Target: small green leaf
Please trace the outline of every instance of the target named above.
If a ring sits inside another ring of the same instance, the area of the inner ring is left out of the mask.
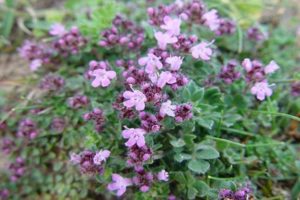
[[[204,95],[204,89],[203,88],[199,88],[194,94],[193,93],[191,99],[194,103],[195,102],[202,100],[202,99]]]
[[[194,186],[198,191],[198,195],[201,197],[203,197],[207,195],[209,190],[210,190],[210,187],[203,181],[197,181],[194,185]]]
[[[173,179],[174,179],[178,182],[182,184],[185,184],[186,183],[186,179],[183,173],[184,172],[175,172],[171,173],[172,180]]]
[[[174,140],[170,141],[171,145],[174,147],[179,148],[184,146],[185,144],[185,142],[181,139],[177,139],[179,140]]]
[[[176,154],[174,157],[174,158],[177,162],[181,162],[185,160],[189,160],[193,157],[191,155],[183,153],[178,153],[180,154]]]
[[[203,149],[197,152],[196,155],[198,159],[215,159],[219,157],[220,156],[218,151],[215,149],[211,147],[209,147],[204,149]]]
[[[210,164],[207,161],[203,160],[191,160],[188,164],[188,168],[194,172],[202,174],[206,173],[209,169],[210,168]]]
[[[195,199],[198,191],[196,191],[198,190],[193,187],[189,187],[191,188],[188,188],[188,199]]]
[[[198,124],[199,125],[210,130],[213,128],[214,122],[214,121],[210,119],[200,118],[200,117],[196,119]]]
[[[185,134],[183,137],[183,139],[187,145],[189,147],[193,145],[194,143],[194,141],[193,140],[198,136],[191,134]]]

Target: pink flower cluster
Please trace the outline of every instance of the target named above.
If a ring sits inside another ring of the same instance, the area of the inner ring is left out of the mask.
[[[206,26],[217,35],[233,34],[236,28],[234,22],[228,19],[220,18],[216,9],[208,10],[201,1],[196,0],[186,3],[179,0],[174,4],[148,9],[150,24],[155,26],[154,37],[157,45],[147,50],[144,56],[135,51],[130,52],[136,54],[136,60],[128,57],[117,60],[115,64],[122,72],[118,80],[123,82],[119,85],[125,88],[117,96],[113,106],[119,113],[120,118],[139,121],[139,125],[134,128],[132,124],[125,126],[121,133],[124,140],[124,145],[127,149],[127,164],[136,174],[130,178],[125,178],[118,174],[113,174],[111,183],[107,186],[108,190],[113,191],[119,196],[123,195],[129,186],[136,186],[143,192],[147,192],[155,181],[168,181],[168,172],[164,170],[154,174],[145,167],[153,157],[155,153],[147,144],[147,138],[163,129],[163,121],[167,118],[172,118],[178,124],[193,117],[193,108],[190,103],[176,104],[170,96],[171,91],[175,91],[187,84],[189,80],[181,71],[188,56],[207,63],[214,56],[213,41],[206,41],[195,36],[181,33],[181,26],[185,23],[189,26],[195,24]],[[112,28],[105,30],[102,34],[103,38],[98,44],[104,47],[120,47],[126,50],[140,48],[144,39],[143,31],[130,21],[118,16],[114,19]],[[258,99],[263,100],[266,96],[270,96],[272,92],[266,82],[266,75],[274,72],[280,67],[273,61],[264,68],[258,61],[245,59],[242,65],[246,72],[246,80],[252,87],[251,92],[256,95]],[[117,76],[116,70],[106,61],[97,61],[91,60],[85,76],[94,88],[100,87],[105,90]],[[241,73],[236,70],[237,62],[232,60],[223,66],[218,76],[226,83],[230,84],[241,77]],[[97,108],[83,116],[85,120],[93,120],[98,131],[102,130],[104,123],[103,111]],[[89,151],[83,157],[87,157],[86,165],[93,170],[95,153]],[[71,162],[82,163],[82,155],[73,155]],[[84,169],[83,171],[94,171]],[[75,105],[75,98],[73,99]]]
[[[98,108],[94,108],[93,111],[86,113],[83,115],[83,119],[86,121],[93,121],[95,129],[97,132],[101,132],[103,130],[105,119],[103,115],[103,111],[102,110]]]
[[[33,121],[30,119],[23,119],[19,124],[18,130],[17,132],[17,136],[23,138],[25,138],[31,140],[35,138],[39,133],[38,129],[37,128],[37,124]]]
[[[209,11],[201,0],[196,0],[185,2],[179,0],[174,3],[170,5],[161,5],[156,8],[148,8],[148,13],[150,24],[157,26],[159,26],[164,29],[172,27],[173,31],[168,31],[174,33],[180,23],[179,19],[185,21],[187,23],[191,26],[195,24],[202,25],[206,26],[217,35],[222,35],[226,34],[228,35],[232,34],[236,31],[236,27],[235,23],[231,20],[219,17],[217,10],[213,9]],[[170,15],[177,15],[179,18],[178,20],[173,22],[168,20]]]
[[[106,150],[101,150],[97,152],[95,152],[88,150],[86,150],[78,154],[72,153],[70,156],[70,160],[73,165],[75,165],[79,166],[80,170],[83,174],[102,174],[104,171],[104,164],[109,157],[110,155],[110,151]]]
[[[125,47],[132,50],[140,48],[144,40],[144,30],[140,27],[136,26],[133,22],[125,19],[120,16],[116,16],[114,20],[113,19],[113,24],[112,28],[106,30],[101,33],[102,37],[103,38],[99,41],[99,45],[103,47],[116,47],[118,46]]]
[[[59,117],[55,117],[55,119],[54,117],[51,123],[51,129],[56,132],[58,133],[62,133],[64,130],[66,126],[66,120],[63,118]]]
[[[154,181],[168,181],[169,176],[167,171],[163,170],[156,174],[151,173],[153,172],[148,172],[143,169],[144,168],[138,168],[140,169],[136,169],[136,175],[132,178],[125,178],[118,174],[113,174],[112,177],[112,181],[109,185],[108,183],[107,189],[111,191],[115,191],[117,196],[122,196],[126,191],[127,187],[134,185],[135,186],[139,187],[140,191],[145,192],[149,191],[150,188]]]
[[[53,48],[57,51],[59,55],[61,55],[65,57],[69,55],[71,55],[78,54],[81,48],[83,48],[87,43],[87,38],[83,37],[78,28],[79,27],[73,27],[68,31],[66,31],[64,27],[61,25],[57,25],[57,24],[53,26],[52,27],[49,33],[54,36],[55,36],[53,43]]]
[[[15,144],[14,140],[13,140],[9,138],[3,138],[2,140],[1,149],[3,153],[7,155],[11,153],[13,150],[15,146]]]
[[[9,190],[5,188],[6,189],[1,189],[0,192],[0,198],[4,200],[8,199],[10,195],[10,194]]]
[[[49,64],[52,62],[52,58],[55,52],[55,50],[45,44],[26,40],[21,48],[18,49],[20,56],[30,62],[30,69],[33,71],[35,71],[43,65],[48,64]]]
[[[267,81],[267,77],[266,76],[273,73],[279,69],[279,67],[275,61],[271,61],[268,65],[264,67],[262,63],[259,61],[255,60],[251,61],[248,57],[243,61],[242,65],[246,73],[245,77],[247,82],[252,85],[251,89],[251,93],[256,96],[258,100],[262,101],[267,97],[271,96],[272,94],[272,90],[269,85]]]
[[[108,87],[111,83],[112,80],[116,78],[116,72],[112,70],[111,69],[110,64],[106,61],[99,61],[92,60],[89,64],[89,68],[85,75],[86,78],[90,80],[93,79],[92,83],[91,85],[96,88],[97,87],[101,86],[102,87]]]
[[[56,92],[61,91],[65,84],[64,78],[60,76],[55,74],[46,74],[48,75],[44,76],[40,83],[39,87],[43,90],[50,92]]]
[[[10,164],[9,168],[11,175],[10,179],[12,182],[16,182],[17,181],[24,175],[26,171],[25,162],[23,158],[19,157],[17,158],[16,158],[15,162]]]
[[[227,84],[232,84],[233,82],[241,77],[241,73],[240,72],[235,70],[235,68],[240,64],[235,60],[229,60],[227,64],[223,66],[220,73],[219,72],[219,77]]]
[[[296,82],[293,82],[291,85],[291,92],[292,96],[296,97],[300,96],[300,81]]]
[[[38,70],[41,66],[46,65],[57,65],[59,59],[56,59],[61,56],[67,57],[65,56],[71,55],[78,54],[81,48],[85,46],[87,42],[87,39],[83,37],[77,27],[72,27],[68,32],[63,25],[59,24],[53,24],[49,30],[49,34],[53,37],[50,42],[39,43],[32,41],[27,40],[23,43],[22,47],[18,49],[20,56],[30,62],[30,70],[34,71]]]
[[[77,109],[81,108],[86,107],[89,103],[90,102],[88,97],[84,95],[76,95],[72,97],[71,96],[68,100],[68,103],[69,107],[74,108],[72,109]]]
[[[247,37],[251,40],[258,42],[259,42],[263,41],[267,39],[267,35],[260,30],[259,28],[255,27],[250,27],[247,31]]]
[[[234,191],[227,189],[221,189],[219,192],[219,199],[222,200],[232,199],[233,200],[244,200],[249,199],[252,195],[253,192],[252,191],[249,186],[244,186],[246,187],[239,188],[238,190]]]

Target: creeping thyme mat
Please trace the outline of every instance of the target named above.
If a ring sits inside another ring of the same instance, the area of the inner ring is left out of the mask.
[[[247,20],[256,10],[253,2],[247,3],[191,0],[130,2],[97,0],[84,2],[66,1],[66,14],[56,14],[61,17],[48,19],[32,30],[36,37],[25,40],[17,50],[21,58],[27,61],[29,65],[18,66],[32,70],[22,81],[32,87],[20,93],[21,99],[12,101],[8,98],[0,101],[1,114],[0,129],[2,136],[1,149],[10,159],[8,168],[1,171],[0,199],[166,199],[170,200],[191,199],[249,200],[254,199],[297,199],[300,192],[299,132],[300,92],[300,71],[297,67],[296,34],[270,24],[260,25],[258,19]]]

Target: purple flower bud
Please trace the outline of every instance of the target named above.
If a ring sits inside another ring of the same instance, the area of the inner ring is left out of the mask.
[[[35,122],[30,119],[23,119],[19,124],[17,135],[19,137],[25,138],[30,140],[35,138],[38,134],[37,126]]]
[[[247,35],[249,39],[257,42],[264,41],[266,38],[267,40],[267,37],[261,30],[256,27],[250,27],[247,32]]]
[[[91,112],[87,113],[83,115],[83,117],[85,121],[89,121],[89,120],[93,121],[95,129],[97,132],[101,132],[103,129],[105,120],[103,115],[103,111],[101,109],[97,108],[96,108]]]
[[[57,117],[52,120],[51,127],[54,131],[58,133],[62,133],[64,131],[66,124],[66,122],[64,118],[59,118]]]
[[[292,96],[296,97],[300,96],[300,80],[299,82],[295,82],[291,84],[291,92]]]
[[[77,95],[68,99],[68,104],[71,108],[76,109],[85,107],[89,104],[89,100],[87,96],[81,95]]]
[[[65,82],[63,78],[57,75],[53,74],[48,74],[41,80],[40,84],[40,88],[49,92],[56,92],[61,90],[65,84]]]
[[[86,45],[87,41],[87,39],[82,36],[77,27],[73,27],[67,32],[66,30],[65,33],[61,35],[55,40],[54,39],[53,45],[54,49],[59,52],[59,54],[63,56],[67,56],[71,54],[78,54],[79,50]]]
[[[227,84],[232,84],[235,80],[239,79],[241,75],[240,72],[236,71],[235,70],[236,66],[238,65],[237,61],[233,60],[231,60],[227,63],[228,64],[223,66],[219,75],[220,78]]]
[[[190,104],[181,104],[183,105],[179,105],[176,107],[175,114],[175,119],[177,123],[180,123],[186,120],[191,119],[193,115],[192,112],[192,105]]]

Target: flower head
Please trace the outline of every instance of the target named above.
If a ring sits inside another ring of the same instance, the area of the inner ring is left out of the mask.
[[[168,71],[165,71],[161,73],[157,81],[157,86],[161,88],[162,88],[167,84],[172,84],[176,83],[176,79],[175,75],[174,77],[172,73]]]
[[[99,165],[101,165],[103,161],[107,161],[106,160],[110,155],[110,151],[108,150],[101,150],[97,153],[96,154],[93,159],[94,164]]]
[[[49,92],[55,92],[59,91],[64,87],[65,83],[64,78],[58,75],[54,74],[48,74],[43,77],[43,78],[40,82],[40,88]]]
[[[276,62],[272,60],[264,69],[265,73],[268,74],[274,73],[275,71],[279,69],[279,67]]]
[[[139,116],[141,123],[141,128],[146,131],[149,132],[158,132],[160,130],[161,126],[161,123],[160,125],[159,121],[155,115],[145,112],[140,112]]]
[[[95,129],[97,132],[101,132],[103,130],[105,119],[103,113],[103,111],[102,110],[98,108],[94,108],[93,111],[86,113],[83,115],[83,119],[86,121],[93,121]]]
[[[205,61],[210,60],[211,57],[213,53],[212,49],[208,46],[212,44],[211,43],[203,42],[201,42],[201,43],[191,48],[191,52],[193,57],[196,59],[201,59]]]
[[[130,128],[122,131],[122,137],[129,140],[125,143],[126,146],[131,147],[136,144],[137,146],[141,147],[145,145],[145,140],[144,135],[146,134],[145,130],[144,130],[140,128]]]
[[[33,59],[35,60],[31,61],[30,66],[31,71],[35,71],[42,66],[43,63],[41,59]]]
[[[292,96],[296,97],[300,96],[300,82],[294,82],[292,83],[291,84],[291,92]]]
[[[176,106],[175,115],[175,121],[178,123],[180,123],[186,120],[191,119],[193,115],[192,110],[192,105],[190,104],[181,104],[183,105],[178,105]]]
[[[268,36],[267,35],[266,33],[262,32],[262,30],[256,27],[250,27],[247,31],[247,36],[249,39],[254,41],[259,42],[266,40]]]
[[[133,90],[135,91],[126,91],[123,93],[123,97],[128,100],[126,100],[123,102],[124,106],[128,108],[135,107],[135,109],[139,111],[144,110],[145,106],[145,103],[147,100],[146,96],[141,92],[137,90]]]
[[[163,103],[162,104],[160,110],[160,112],[159,112],[162,117],[164,117],[166,115],[173,117],[175,117],[175,114],[176,106],[171,104],[173,103],[169,100]]]
[[[37,124],[33,121],[32,120],[27,118],[28,119],[23,119],[19,124],[18,130],[17,132],[17,136],[23,138],[29,139],[31,140],[35,138],[39,133],[37,126]]]
[[[75,153],[71,153],[70,156],[70,162],[74,165],[76,165],[80,163],[81,161],[81,156],[80,155]]]
[[[170,70],[173,71],[178,71],[180,68],[183,61],[183,58],[178,56],[172,56],[174,57],[169,57],[166,59],[166,63],[170,64]]]
[[[57,23],[55,24],[54,24],[50,27],[49,34],[53,36],[62,36],[67,32],[65,28],[62,24]]]
[[[250,72],[252,69],[253,68],[251,60],[248,58],[247,58],[243,60],[242,64],[243,68],[247,71],[245,72]]]
[[[114,71],[107,71],[104,69],[97,69],[93,71],[88,72],[90,73],[88,74],[95,77],[95,78],[93,82],[92,81],[92,86],[95,87],[100,87],[98,86],[107,87],[109,85],[110,85],[112,78],[113,80],[116,76],[116,72]]]
[[[86,107],[89,103],[90,102],[87,96],[83,95],[76,95],[74,96],[69,98],[68,100],[68,104],[71,108],[76,109],[84,107]]]
[[[107,189],[110,191],[116,191],[117,196],[121,196],[126,192],[126,188],[131,185],[132,185],[132,181],[128,178],[124,178],[118,174],[112,174],[112,178],[113,182],[109,184],[108,183]]]
[[[227,84],[232,84],[235,80],[239,79],[241,75],[240,72],[239,72],[235,70],[236,66],[238,66],[239,63],[235,60],[230,60],[228,63],[221,68],[221,72],[219,73],[219,77]]]
[[[158,43],[159,48],[164,49],[162,50],[166,49],[168,43],[169,44],[173,44],[177,42],[178,41],[177,37],[173,36],[168,33],[156,32],[155,35],[155,37]]]
[[[161,28],[165,30],[171,35],[172,35],[176,36],[180,34],[180,30],[181,20],[177,18],[173,19],[171,17],[167,16],[165,16],[163,20],[164,20],[164,24],[160,26]]]
[[[169,175],[167,171],[163,170],[161,170],[157,175],[158,180],[163,181],[168,181]]]
[[[220,19],[219,19],[217,10],[213,9],[209,11],[203,15],[203,19],[205,20],[204,24],[209,27],[210,30],[212,31],[216,31],[219,27]]]
[[[147,57],[140,58],[138,61],[139,65],[144,66],[146,66],[145,70],[147,74],[152,74],[156,72],[156,69],[162,69],[163,66],[160,60],[161,58],[154,55],[155,54],[149,53]]]
[[[55,119],[54,117],[51,123],[51,127],[54,131],[58,133],[62,133],[64,130],[66,126],[66,122],[64,118],[59,117],[55,117]]]
[[[267,97],[271,96],[272,94],[272,90],[269,86],[267,82],[257,82],[259,83],[255,83],[255,85],[251,88],[251,92],[254,96],[255,94],[258,100],[262,101]]]

